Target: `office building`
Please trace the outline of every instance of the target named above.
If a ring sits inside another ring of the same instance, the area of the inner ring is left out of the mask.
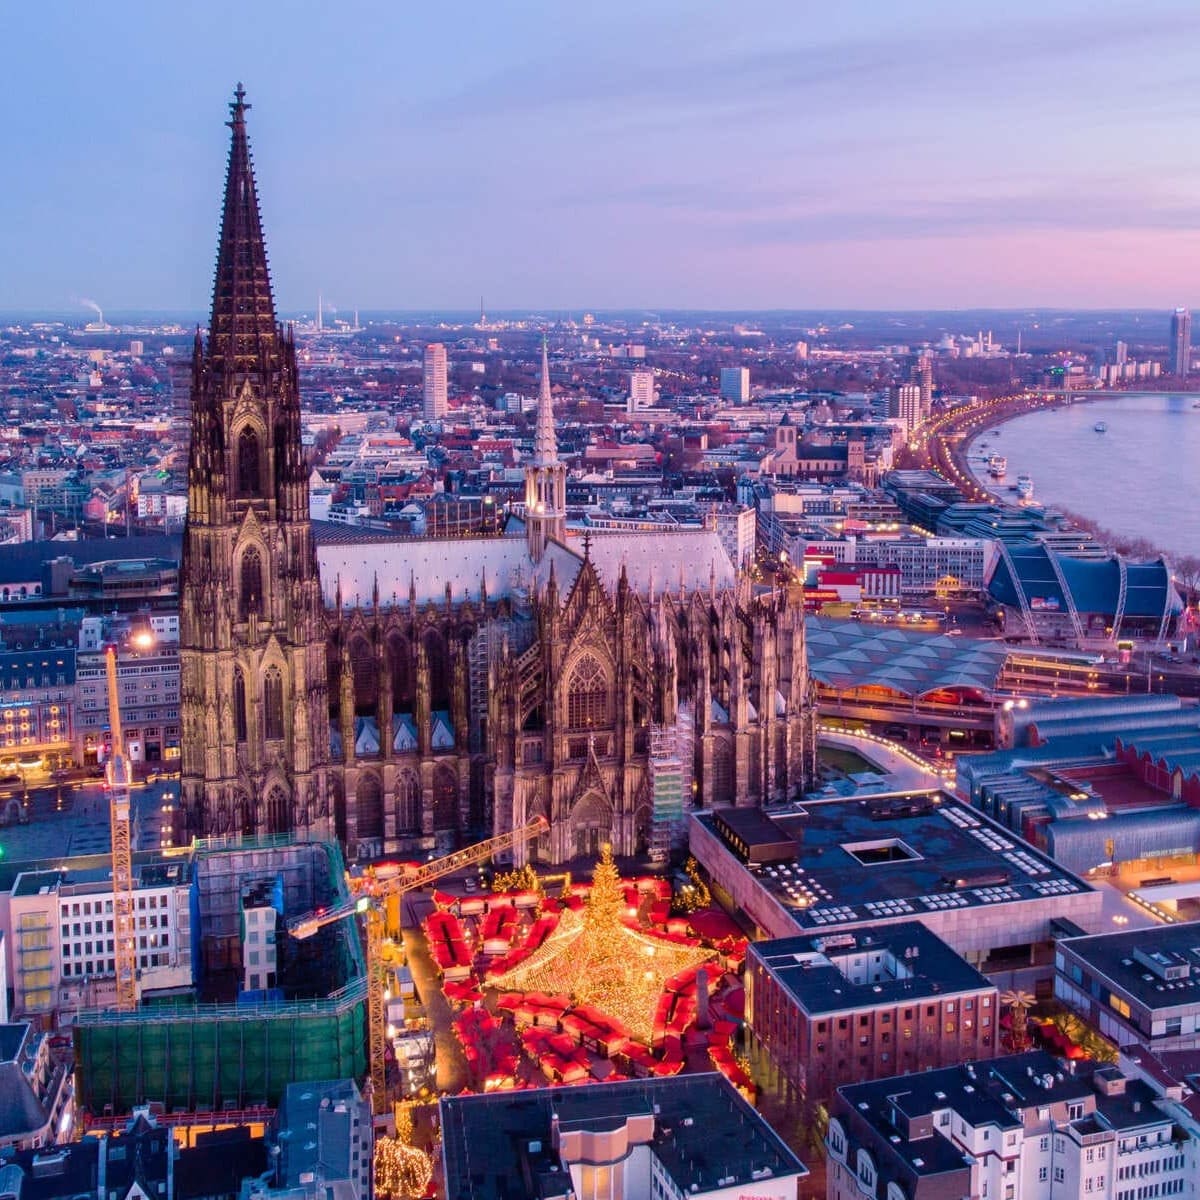
[[[17,875],[7,900],[8,920],[5,943],[11,947],[8,968],[14,995],[14,1013],[21,1017],[71,1013],[81,1008],[111,1004],[115,997],[115,965],[111,860],[66,860],[50,869],[24,871]],[[189,865],[185,860],[136,862],[133,881],[139,984],[142,993],[189,988],[193,980]]]
[[[863,1196],[891,1200],[946,1200],[963,1196],[993,1200],[1142,1200],[1188,1194],[1195,1178],[1195,1137],[1172,1119],[1171,1104],[1162,1087],[1113,1066],[1083,1060],[1067,1062],[1040,1050],[840,1088],[832,1105],[827,1135],[827,1200],[862,1200]]]
[[[998,1016],[997,988],[916,920],[869,930],[811,935],[749,943],[747,963],[747,1019],[755,1044],[794,1092],[810,1104],[827,1099],[843,1083],[958,1063],[992,1054],[996,1047]],[[888,862],[885,849],[879,862]]]
[[[580,1087],[444,1097],[441,1104],[444,1194],[457,1200],[501,1200],[517,1196],[551,1200],[603,1197],[607,1200],[688,1200],[707,1197],[734,1200],[792,1200],[808,1170],[733,1086],[719,1073],[705,1073]]]
[[[1191,354],[1191,314],[1187,308],[1176,308],[1172,316],[1170,335],[1171,371],[1178,378],[1186,378],[1190,372]]]
[[[651,407],[655,404],[654,373],[650,370],[635,370],[630,373],[629,380],[629,393],[628,412],[633,413],[640,409]]]
[[[1056,950],[1055,995],[1105,1036],[1120,1046],[1141,1043],[1156,1051],[1200,1050],[1200,922],[1196,921],[1062,940]]]
[[[1053,940],[1063,919],[1085,929],[1097,927],[1102,896],[999,825],[944,792],[931,792],[852,799],[808,800],[791,812],[766,814],[751,807],[723,808],[691,815],[690,850],[735,906],[767,937],[867,932],[882,936],[890,925],[918,920],[976,968],[1010,986],[1016,976],[1023,987],[1053,975]]]
[[[727,367],[720,370],[720,392],[721,398],[729,402],[742,404],[748,402],[750,394],[750,376],[749,369],[745,367]]]
[[[425,346],[423,364],[423,411],[425,419],[429,421],[441,420],[446,415],[448,402],[447,354],[443,343],[430,343]]]
[[[178,763],[180,752],[180,664],[178,640],[155,637],[152,645],[139,649],[128,630],[121,632],[109,631],[117,646],[119,704],[126,752],[133,763]],[[76,658],[75,723],[72,740],[75,761],[89,765],[106,762],[111,747],[105,646],[80,650]]]

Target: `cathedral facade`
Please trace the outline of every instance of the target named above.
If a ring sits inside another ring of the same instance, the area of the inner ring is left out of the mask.
[[[610,842],[618,855],[661,849],[689,807],[770,802],[796,797],[815,776],[815,736],[806,661],[802,597],[794,586],[762,586],[734,568],[715,530],[567,536],[564,464],[558,459],[546,350],[524,504],[498,536],[403,539],[350,530],[315,539],[300,444],[299,397],[293,340],[276,325],[240,88],[230,122],[232,142],[209,339],[196,344],[193,368],[193,416],[181,605],[184,836],[289,832],[339,836],[352,858],[414,854],[509,830],[541,813],[551,828],[539,842],[516,849],[513,857],[559,864]]]

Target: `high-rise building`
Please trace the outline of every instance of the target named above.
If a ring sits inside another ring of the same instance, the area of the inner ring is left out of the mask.
[[[649,370],[638,370],[630,373],[629,394],[629,411],[633,412],[643,408],[652,407],[655,401],[654,386],[654,372]]]
[[[326,775],[329,747],[324,614],[309,516],[308,474],[301,446],[299,389],[294,338],[277,324],[246,127],[247,104],[240,84],[231,107],[231,143],[208,340],[194,340],[188,499],[180,584],[181,803],[185,837],[303,830],[325,837],[333,834]]]
[[[1172,373],[1179,378],[1184,378],[1189,374],[1191,355],[1191,317],[1190,310],[1181,307],[1174,310],[1171,323],[1171,355]]]
[[[735,403],[745,403],[749,400],[750,392],[750,376],[749,369],[745,367],[727,367],[720,370],[720,394],[723,399]]]
[[[1128,360],[1128,344],[1122,340],[1118,340],[1115,344],[1114,351],[1114,361],[1116,365],[1123,366]]]
[[[448,404],[447,359],[445,346],[441,343],[429,343],[425,348],[424,355],[423,378],[424,413],[425,419],[430,421],[439,420],[445,416]]]
[[[917,358],[915,373],[915,381],[920,387],[920,408],[922,421],[929,418],[932,406],[933,378],[933,370],[932,355],[927,351],[923,351]]]
[[[888,417],[900,419],[903,423],[906,433],[910,434],[921,423],[922,415],[921,411],[922,389],[919,383],[897,385],[890,389],[889,398]]]

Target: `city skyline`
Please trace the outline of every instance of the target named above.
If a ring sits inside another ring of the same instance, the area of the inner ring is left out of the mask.
[[[99,14],[54,12],[27,17],[8,83],[27,117],[6,130],[13,182],[0,202],[0,251],[8,264],[0,308],[67,310],[94,296],[105,309],[205,309],[213,213],[199,184],[220,168],[224,146],[211,127],[238,78],[245,83],[265,149],[257,170],[268,184],[280,307],[342,309],[470,309],[482,293],[488,308],[839,308],[1196,306],[1188,268],[1200,246],[1199,170],[1179,161],[1193,68],[1186,50],[1200,15],[1174,2],[1142,7],[1136,22],[1077,3],[1013,5],[1004,21],[931,0],[912,11],[865,4],[843,14],[768,3],[703,16],[666,2],[638,12],[637,27],[603,14],[527,5],[450,28],[435,14],[401,14],[367,3],[331,10],[240,12],[220,8],[181,13],[129,4]],[[75,45],[70,71],[48,72],[45,64]]]

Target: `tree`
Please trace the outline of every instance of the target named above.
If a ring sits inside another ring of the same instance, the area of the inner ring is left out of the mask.
[[[1200,590],[1200,556],[1185,555],[1174,560],[1174,567],[1177,580],[1183,587],[1186,601],[1191,604]]]

